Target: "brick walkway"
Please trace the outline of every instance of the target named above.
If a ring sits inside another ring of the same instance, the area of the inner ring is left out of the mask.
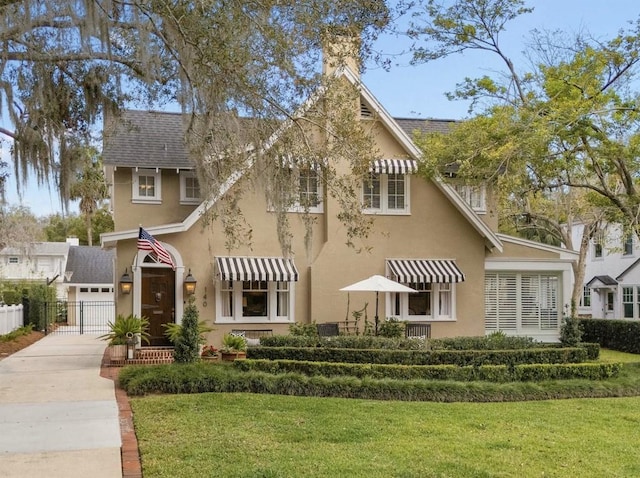
[[[118,375],[121,368],[108,366],[109,360],[109,352],[108,347],[103,357],[100,376],[110,379],[114,381],[115,394],[119,412],[120,426],[122,444],[121,448],[122,474],[122,478],[142,478],[142,470],[137,439],[134,428],[131,409],[127,395],[118,385]]]

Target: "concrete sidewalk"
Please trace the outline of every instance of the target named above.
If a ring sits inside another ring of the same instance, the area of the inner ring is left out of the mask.
[[[100,367],[106,344],[94,335],[49,335],[30,346],[0,361],[0,475],[4,478],[44,477],[51,478],[63,477],[70,478],[113,478],[122,476],[120,424],[113,381],[100,377]]]

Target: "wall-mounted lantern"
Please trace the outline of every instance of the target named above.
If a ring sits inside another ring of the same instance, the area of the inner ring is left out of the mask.
[[[132,289],[133,281],[131,277],[128,272],[128,269],[125,269],[125,273],[121,276],[119,284],[120,286],[120,290],[122,294],[130,294]]]
[[[192,276],[191,272],[190,268],[188,274],[183,281],[185,293],[188,296],[194,295],[196,287],[197,283],[196,279]]]

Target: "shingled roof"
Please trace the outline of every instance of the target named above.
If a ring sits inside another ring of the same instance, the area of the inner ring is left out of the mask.
[[[189,158],[184,138],[187,117],[181,113],[150,111],[126,110],[116,117],[110,117],[105,121],[103,155],[104,164],[123,167],[174,169],[194,169],[194,164]],[[447,133],[456,121],[443,119],[394,118],[398,125],[413,139],[414,132],[438,132]],[[240,125],[239,132],[243,131]]]
[[[66,283],[81,284],[109,284],[113,283],[113,262],[115,249],[105,250],[99,247],[81,246],[70,246],[66,269],[67,272],[73,272],[69,281],[65,281]]]
[[[181,113],[146,111],[126,110],[117,116],[111,116],[105,120],[103,155],[104,164],[128,167],[157,168],[168,169],[172,168],[193,169],[194,165],[189,159],[184,139],[186,125],[185,116]]]

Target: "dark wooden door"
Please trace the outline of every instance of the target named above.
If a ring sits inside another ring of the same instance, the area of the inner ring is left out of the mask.
[[[142,314],[148,318],[150,323],[150,343],[155,346],[166,345],[171,345],[164,334],[165,330],[163,324],[175,322],[175,274],[173,270],[168,268],[142,268],[142,301],[141,306]]]

